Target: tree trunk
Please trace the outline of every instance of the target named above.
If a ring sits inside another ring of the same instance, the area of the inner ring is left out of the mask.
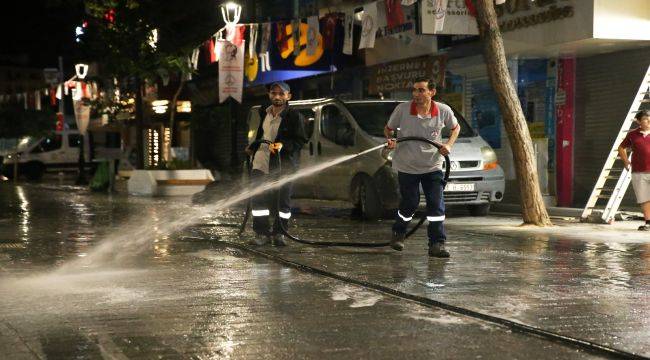
[[[547,213],[540,190],[534,151],[530,135],[520,102],[508,71],[502,37],[499,29],[493,0],[476,0],[477,20],[480,36],[484,45],[485,58],[491,83],[497,97],[514,158],[516,174],[518,180],[522,206],[522,213],[524,224],[531,224],[539,226],[551,226],[552,224]]]
[[[138,77],[136,80],[135,108],[136,126],[136,152],[137,156],[136,167],[138,169],[144,169],[144,156],[143,125],[144,121],[143,116],[143,96],[142,94],[143,88],[141,79]]]
[[[171,148],[173,146],[173,142],[175,122],[175,117],[177,108],[176,105],[179,96],[186,82],[186,76],[182,73],[181,80],[179,86],[172,99],[170,106],[171,107],[170,112],[170,116],[169,127],[170,125],[169,151],[170,153],[166,154],[168,161],[172,160],[171,159]]]

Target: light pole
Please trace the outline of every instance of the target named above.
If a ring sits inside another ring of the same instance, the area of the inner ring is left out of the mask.
[[[88,181],[86,177],[85,168],[85,135],[89,120],[87,117],[85,106],[83,103],[84,99],[83,88],[77,87],[77,93],[73,99],[75,112],[75,117],[80,137],[78,164],[78,176],[75,185],[87,185]],[[88,72],[88,64],[75,64],[76,75],[79,82],[83,82]]]

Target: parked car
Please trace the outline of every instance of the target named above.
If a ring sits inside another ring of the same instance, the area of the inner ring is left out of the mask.
[[[293,101],[289,104],[303,115],[309,141],[301,152],[300,167],[304,168],[346,155],[355,154],[385,142],[383,129],[391,113],[401,101],[387,100],[372,100],[342,101],[330,98],[311,100]],[[377,150],[331,167],[310,177],[298,179],[294,186],[294,197],[333,200],[345,200],[353,204],[363,218],[374,219],[381,217],[386,211],[394,211],[399,205],[397,173],[391,166],[392,154]],[[446,205],[466,205],[473,216],[487,215],[491,204],[502,200],[505,186],[504,174],[493,149],[473,130],[460,113],[453,111],[461,127],[461,132],[450,154],[451,166],[450,180],[445,189],[444,196]],[[249,113],[249,143],[254,141],[260,120],[259,106],[254,106]],[[443,129],[443,140],[450,134]],[[423,194],[420,203],[424,204]]]
[[[17,159],[19,176],[23,175],[31,180],[38,180],[47,172],[54,172],[77,171],[78,167],[79,150],[82,138],[77,130],[56,131],[50,135],[40,138],[27,138],[21,139],[16,152],[5,155],[2,160],[1,173],[8,178],[13,177],[14,165]],[[84,150],[85,158],[89,167],[92,165],[91,158],[102,159],[120,159],[122,155],[119,133],[101,133],[107,138],[111,137],[113,141],[103,141],[92,147],[91,155],[90,136],[84,136]],[[114,140],[117,135],[117,141]]]

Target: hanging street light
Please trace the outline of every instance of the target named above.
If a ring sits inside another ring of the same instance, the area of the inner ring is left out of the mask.
[[[242,8],[239,4],[233,2],[229,2],[221,5],[221,11],[223,19],[227,26],[230,25],[230,26],[235,25],[239,22],[241,14]]]

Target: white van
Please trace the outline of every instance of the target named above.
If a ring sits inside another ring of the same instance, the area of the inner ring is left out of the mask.
[[[3,158],[1,170],[2,174],[9,178],[13,177],[14,165],[17,158],[18,164],[18,175],[23,175],[30,180],[38,180],[47,172],[77,171],[78,167],[79,149],[81,141],[81,136],[77,130],[66,130],[55,132],[48,136],[41,138],[25,138],[20,141],[16,152],[10,153]],[[94,137],[105,136],[117,136],[117,141],[102,141],[93,148],[92,158],[111,159],[119,159],[122,153],[119,138],[119,133],[98,133]],[[91,158],[89,136],[84,136],[84,152],[87,166],[91,166]]]
[[[401,101],[389,100],[367,100],[341,101],[337,99],[328,98],[312,100],[291,101],[290,105],[303,115],[309,141],[301,151],[300,168],[307,167],[346,155],[355,154],[385,142],[383,129],[391,113]],[[311,177],[299,179],[294,185],[294,197],[350,201],[364,219],[376,219],[399,206],[399,194],[396,171],[391,167],[391,154],[387,155],[378,150],[329,168]],[[473,216],[487,215],[491,203],[502,201],[505,183],[503,169],[498,165],[495,152],[469,125],[462,116],[454,110],[461,127],[461,133],[450,154],[451,166],[450,180],[445,189],[444,196],[446,205],[466,205]],[[258,105],[249,111],[249,143],[254,141],[260,120]],[[443,129],[443,138],[449,136]],[[420,202],[424,204],[423,194]]]

